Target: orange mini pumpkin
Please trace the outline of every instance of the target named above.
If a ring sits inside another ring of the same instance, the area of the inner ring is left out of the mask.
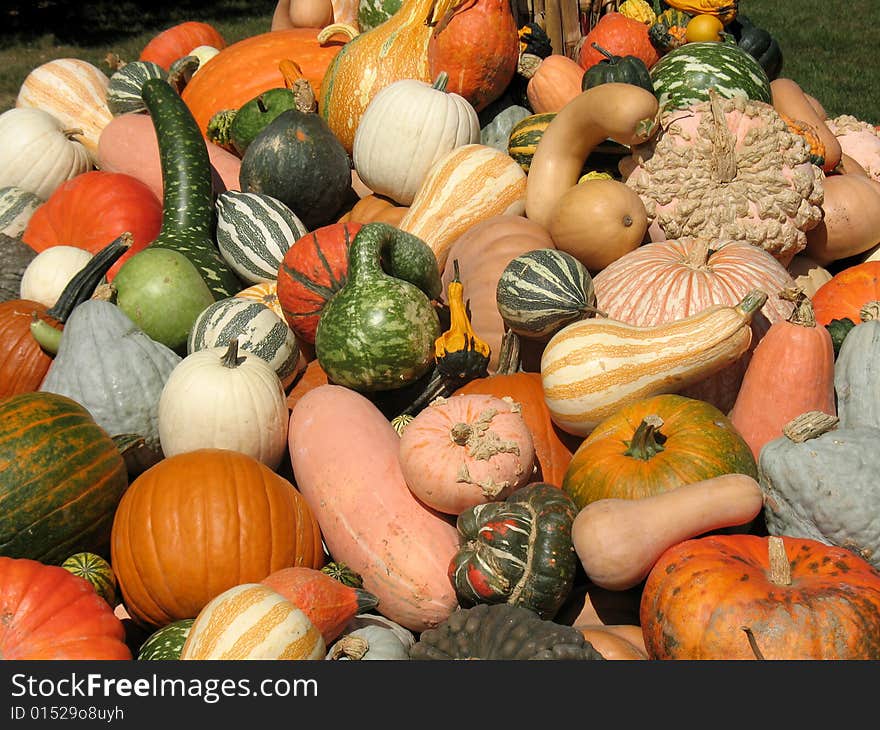
[[[324,558],[320,528],[306,501],[292,484],[254,458],[232,450],[201,449],[165,458],[134,480],[118,506],[111,534],[111,558],[128,612],[139,624],[162,626],[178,619],[195,618],[208,601],[238,584],[259,581],[281,568],[297,565],[321,568]]]
[[[829,324],[832,320],[848,318],[857,325],[862,321],[861,310],[868,303],[880,300],[880,261],[869,261],[842,269],[816,291],[811,300],[817,323],[822,326]]]

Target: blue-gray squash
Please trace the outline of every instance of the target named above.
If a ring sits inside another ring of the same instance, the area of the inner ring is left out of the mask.
[[[837,399],[838,414],[842,427],[869,426],[880,428],[880,320],[870,320],[861,322],[851,329],[842,343],[834,368],[834,382]]]

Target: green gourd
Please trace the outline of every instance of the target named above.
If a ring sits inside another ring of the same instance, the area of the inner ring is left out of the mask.
[[[295,94],[291,89],[279,87],[265,91],[244,104],[237,111],[230,125],[229,131],[232,144],[239,156],[243,156],[250,144],[259,132],[284,111],[297,108]]]
[[[654,93],[653,83],[648,69],[644,61],[636,56],[628,55],[623,56],[615,55],[593,42],[592,47],[606,57],[592,66],[583,73],[581,86],[584,91],[591,87],[610,82],[627,83],[638,86]]]
[[[400,388],[414,381],[429,371],[434,364],[434,343],[440,332],[439,318],[431,302],[441,294],[442,286],[435,255],[429,246],[417,237],[385,223],[370,223],[360,229],[350,247],[348,281],[326,304],[317,327],[315,346],[317,359],[331,381],[358,391],[380,391]]]

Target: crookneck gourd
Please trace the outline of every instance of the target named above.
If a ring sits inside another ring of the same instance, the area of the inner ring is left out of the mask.
[[[434,343],[440,332],[439,317],[430,301],[441,293],[441,282],[434,252],[421,239],[385,223],[370,223],[360,229],[349,249],[348,281],[326,304],[317,327],[315,346],[317,359],[332,381],[359,391],[379,391],[400,388],[424,375],[434,363]]]
[[[771,105],[737,96],[727,100],[712,92],[709,100],[694,105],[688,110],[668,111],[661,120],[661,131],[643,147],[634,147],[632,159],[621,161],[632,169],[625,181],[643,198],[650,222],[649,234],[653,240],[666,240],[686,236],[702,236],[747,241],[768,251],[784,264],[806,247],[806,232],[821,221],[823,200],[822,171],[810,162],[810,151],[805,140],[792,132]]]

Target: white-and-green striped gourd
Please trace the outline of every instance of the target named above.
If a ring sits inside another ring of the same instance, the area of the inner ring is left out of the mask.
[[[299,350],[295,335],[285,321],[269,308],[260,302],[234,297],[220,300],[209,306],[196,318],[187,343],[188,354],[210,347],[226,346],[237,337],[239,341],[239,349],[259,357],[270,364],[284,384],[294,374],[299,355]]]
[[[38,207],[45,201],[33,192],[16,186],[0,187],[0,233],[13,238],[19,238],[26,228],[31,217]]]
[[[107,105],[112,114],[116,116],[127,113],[135,113],[145,111],[146,107],[141,94],[143,83],[148,79],[153,78],[166,79],[168,73],[160,66],[154,62],[137,60],[127,63],[111,75],[107,91]]]
[[[500,275],[496,290],[496,302],[503,321],[511,330],[524,337],[535,339],[544,339],[552,335],[567,324],[595,313],[596,299],[592,279],[587,269],[573,255],[555,249],[543,248],[524,253],[511,260]]]
[[[279,266],[287,250],[300,238],[308,233],[307,228],[288,206],[275,198],[261,193],[252,193],[230,190],[220,194],[216,200],[217,222],[217,241],[220,252],[227,263],[243,281],[253,284],[277,280]]]

